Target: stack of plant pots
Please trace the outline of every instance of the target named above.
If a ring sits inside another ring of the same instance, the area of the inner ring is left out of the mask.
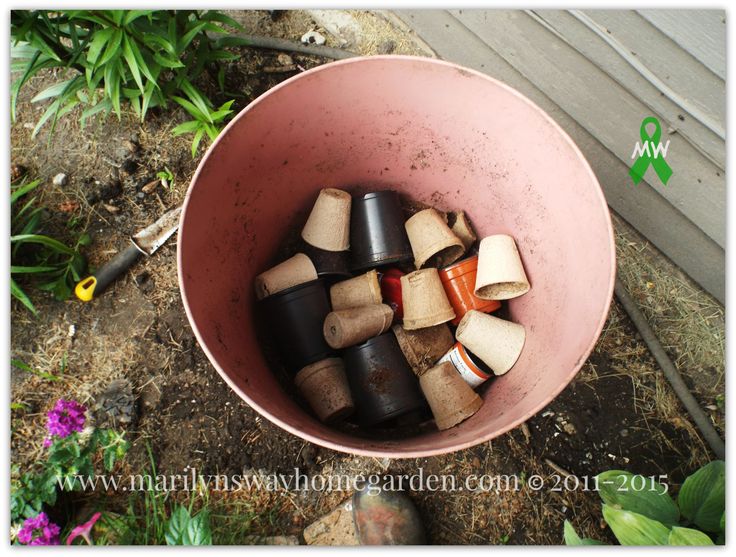
[[[482,238],[478,252],[474,250],[477,238],[465,211],[446,214],[430,207],[406,216],[396,192],[388,190],[353,196],[342,190],[329,188],[321,190],[303,227],[299,252],[255,277],[255,289],[270,335],[299,392],[320,420],[333,423],[345,420],[359,427],[386,429],[398,424],[430,422],[440,429],[452,428],[477,413],[484,401],[475,390],[493,376],[509,372],[521,353],[525,339],[524,326],[489,314],[500,309],[504,300],[524,294],[530,287],[514,239],[504,234]]]

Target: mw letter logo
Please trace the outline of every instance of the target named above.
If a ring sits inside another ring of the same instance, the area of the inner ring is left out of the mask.
[[[669,140],[664,144],[660,142],[661,134],[661,127],[659,121],[653,117],[648,117],[643,120],[640,127],[640,131],[641,143],[637,141],[630,159],[637,159],[631,168],[629,173],[635,185],[641,182],[649,166],[651,165],[662,183],[666,185],[673,172],[671,168],[665,160],[670,144]],[[646,128],[650,124],[654,126],[654,133],[650,135]]]

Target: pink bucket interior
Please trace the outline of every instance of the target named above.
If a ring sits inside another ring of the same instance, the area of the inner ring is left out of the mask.
[[[608,210],[597,180],[577,147],[545,113],[511,88],[486,76],[448,63],[409,57],[372,57],[328,64],[294,77],[265,94],[238,115],[207,153],[188,191],[179,234],[179,280],[186,309],[197,338],[215,367],[239,395],[266,417],[295,434],[324,446],[359,454],[405,457],[439,454],[478,444],[513,428],[547,405],[571,380],[587,358],[603,326],[611,300],[615,268],[614,245]],[[515,237],[532,287],[530,293],[509,302],[511,318],[527,327],[527,341],[515,368],[488,385],[481,410],[456,428],[405,439],[371,440],[340,433],[308,414],[280,388],[265,360],[255,334],[253,278],[270,265],[288,230],[302,225],[320,188],[353,186],[391,188],[443,210],[466,210],[480,237],[503,232]]]

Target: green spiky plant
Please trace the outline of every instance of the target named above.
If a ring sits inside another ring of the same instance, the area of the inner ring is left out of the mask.
[[[81,279],[87,268],[86,258],[80,253],[80,247],[90,244],[90,236],[85,233],[79,235],[74,245],[70,246],[46,234],[42,233],[45,209],[36,203],[37,199],[32,194],[40,184],[39,180],[28,182],[22,180],[18,185],[11,185],[11,235],[10,239],[11,251],[11,294],[33,313],[37,313],[36,307],[29,296],[16,280],[24,276],[28,282],[32,281],[39,289],[52,292],[57,299],[64,300],[70,296],[75,283]]]
[[[62,68],[62,80],[37,94],[30,102],[51,101],[34,127],[34,136],[48,122],[53,129],[59,119],[79,106],[83,107],[80,117],[81,125],[94,114],[114,112],[120,118],[123,105],[127,103],[143,122],[151,107],[166,107],[170,100],[183,107],[193,119],[173,129],[174,134],[193,133],[192,152],[194,157],[204,135],[213,140],[232,113],[232,99],[218,107],[194,84],[206,71],[215,77],[220,89],[224,91],[224,69],[220,62],[239,58],[225,47],[245,44],[244,40],[228,35],[223,25],[243,29],[235,20],[217,11],[171,10],[78,10],[72,11],[14,10],[11,14],[11,71],[16,73],[11,88],[11,117],[15,119],[18,93],[29,80],[44,69]]]

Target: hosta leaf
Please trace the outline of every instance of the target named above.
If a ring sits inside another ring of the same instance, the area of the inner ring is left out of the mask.
[[[709,532],[720,532],[721,518],[725,509],[725,463],[719,460],[707,464],[685,480],[678,496],[678,503],[683,516],[702,529]]]
[[[650,478],[634,475],[628,472],[619,470],[609,470],[598,475],[597,482],[600,497],[606,504],[619,506],[624,509],[640,514],[669,526],[677,524],[680,514],[677,506],[668,493],[666,487]]]
[[[603,517],[621,545],[644,546],[667,545],[670,529],[659,522],[637,513],[617,508],[604,504],[602,507]]]
[[[712,546],[714,544],[710,537],[700,531],[688,528],[678,527],[673,527],[670,533],[668,541],[668,545],[677,546]]]
[[[580,538],[569,521],[565,520],[564,523],[564,538],[566,546],[594,545],[604,545],[603,542],[589,538]]]
[[[203,545],[212,545],[212,538],[209,520],[209,515],[207,511],[203,511],[190,519],[184,532],[182,538],[182,545],[202,546]]]
[[[177,506],[171,514],[166,526],[165,538],[167,545],[182,545],[182,539],[190,519],[189,513],[185,507],[181,506]]]

